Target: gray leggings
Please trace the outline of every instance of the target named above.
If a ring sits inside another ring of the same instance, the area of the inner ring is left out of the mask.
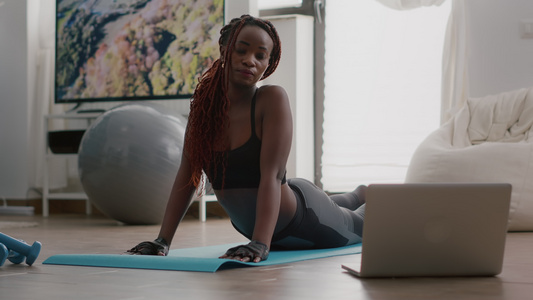
[[[295,216],[287,227],[273,237],[272,248],[293,249],[330,248],[344,246],[361,242],[365,207],[353,192],[340,195],[329,196],[323,191],[312,183],[304,179],[298,178],[288,179],[288,183],[297,198],[298,206]]]

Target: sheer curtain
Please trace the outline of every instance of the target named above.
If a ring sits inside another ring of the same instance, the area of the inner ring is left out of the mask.
[[[467,30],[466,9],[465,0],[453,0],[450,16],[446,33],[442,68],[443,68],[441,110],[441,125],[447,121],[464,106],[467,97],[469,93],[468,68],[468,45]]]
[[[468,66],[467,62],[468,52],[467,26],[466,15],[466,7],[465,0],[451,0],[451,11],[446,31],[443,57],[442,72],[442,88],[441,111],[441,124],[448,120],[464,105],[469,91],[468,74]],[[414,9],[424,6],[439,6],[447,0],[375,0],[386,6],[398,10]]]
[[[387,182],[403,182],[411,155],[422,140],[440,124],[442,65],[446,26],[450,12],[450,3],[439,1],[395,1],[379,0],[381,4],[375,1],[338,1],[326,2],[326,33],[324,131],[324,138],[322,162],[322,185],[326,191],[337,192],[350,190],[360,184]],[[427,4],[442,4],[437,7],[429,7],[404,11],[392,10],[415,8]]]

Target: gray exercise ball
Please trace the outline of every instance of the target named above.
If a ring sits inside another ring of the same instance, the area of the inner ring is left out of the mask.
[[[79,175],[83,188],[89,199],[100,211],[109,217],[127,224],[136,225],[159,224],[162,220],[172,185],[181,162],[186,122],[184,117],[170,112],[164,107],[149,103],[129,103],[112,109],[98,117],[84,133],[79,149],[78,162]]]

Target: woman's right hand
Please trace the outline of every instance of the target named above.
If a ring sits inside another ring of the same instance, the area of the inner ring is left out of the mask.
[[[253,262],[257,263],[263,261],[267,259],[269,255],[269,248],[266,244],[256,241],[252,241],[246,245],[242,245],[231,248],[223,255],[218,258],[229,259],[237,260],[245,262]]]
[[[159,238],[153,241],[145,241],[140,243],[136,246],[126,251],[127,254],[134,255],[152,255],[167,256],[169,249],[168,243],[162,238]]]

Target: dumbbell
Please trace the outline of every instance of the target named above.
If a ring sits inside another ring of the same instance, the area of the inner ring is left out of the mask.
[[[0,244],[0,266],[2,266],[5,262],[6,258],[12,263],[16,264],[20,264],[24,261],[26,257],[23,255],[12,250],[7,249],[4,244]]]
[[[5,261],[8,256],[9,251],[8,250],[5,245],[0,243],[0,266],[4,266],[3,265]]]
[[[19,264],[23,262],[24,261],[26,257],[23,255],[19,253],[12,250],[9,250],[8,259],[11,263],[15,264]]]
[[[40,242],[36,241],[31,246],[24,242],[13,238],[0,232],[0,243],[2,243],[10,250],[26,257],[26,264],[30,265],[30,266],[34,263],[38,256],[40,252],[42,246]],[[20,256],[15,256],[19,259],[20,259]]]

